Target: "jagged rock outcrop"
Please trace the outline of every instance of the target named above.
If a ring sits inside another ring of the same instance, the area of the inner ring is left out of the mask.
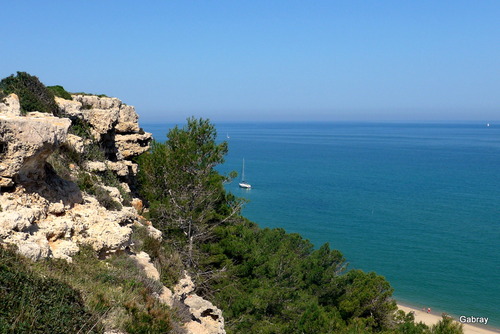
[[[35,260],[45,257],[63,258],[69,260],[79,249],[79,245],[88,245],[100,253],[124,249],[130,244],[131,228],[132,224],[140,224],[141,218],[134,207],[126,206],[119,210],[111,211],[103,207],[95,197],[80,190],[74,182],[61,178],[47,162],[47,158],[63,144],[73,148],[79,154],[83,153],[85,146],[91,142],[91,138],[83,138],[67,132],[72,122],[69,118],[61,118],[45,113],[31,112],[22,117],[19,100],[15,94],[11,94],[0,102],[0,243],[15,244],[21,254]],[[89,124],[89,128],[102,145],[106,145],[112,151],[119,152],[114,136],[124,130],[131,132],[140,130],[134,108],[126,105],[116,98],[105,98],[79,95],[72,101],[56,98],[58,105],[70,118],[77,118]],[[122,179],[122,190],[130,192],[130,188],[127,183],[137,172],[137,165],[131,161],[115,157],[113,161],[95,162],[84,162],[85,169],[79,172],[101,172],[110,171]],[[123,196],[116,187],[100,185],[101,191],[107,193],[110,199],[119,203],[123,202]],[[140,143],[130,143],[137,148],[132,154],[126,153],[127,158],[149,149],[150,134],[136,133],[147,137]],[[158,231],[151,227],[147,228],[153,235],[158,236]],[[78,166],[69,166],[78,172]]]
[[[184,307],[188,310],[192,320],[184,324],[187,334],[225,334],[224,323],[224,319],[221,310],[208,301],[194,293],[195,285],[187,272],[184,272],[184,276],[173,289],[173,293],[170,289],[163,287],[162,294],[156,297],[162,302],[172,307],[177,304],[180,307]],[[131,256],[148,277],[155,280],[159,280],[160,275],[155,266],[151,263],[149,255],[143,252]]]
[[[68,260],[79,251],[82,245],[88,245],[101,254],[123,250],[130,252],[132,225],[144,226],[151,237],[161,241],[162,234],[140,215],[143,211],[143,202],[136,198],[112,211],[105,208],[94,195],[79,188],[72,177],[64,178],[47,162],[48,157],[60,147],[64,147],[82,156],[88,146],[97,142],[106,152],[106,161],[81,161],[67,165],[67,172],[96,178],[90,180],[99,180],[99,176],[111,171],[118,179],[121,185],[107,186],[102,184],[96,185],[113,201],[124,204],[123,191],[129,194],[139,167],[129,159],[146,151],[152,138],[150,133],[143,132],[139,127],[137,114],[132,106],[126,105],[116,98],[81,95],[74,95],[72,101],[56,98],[56,102],[67,118],[59,118],[48,114],[33,112],[21,117],[19,100],[14,93],[0,102],[0,244],[11,244],[16,246],[19,253],[33,260],[50,257]],[[172,307],[181,307],[189,312],[192,319],[182,326],[188,334],[225,334],[223,312],[209,302],[194,293],[195,287],[189,275],[185,274],[173,291],[163,286],[162,293],[156,296],[162,302]],[[146,252],[130,255],[149,278],[158,281],[161,276]],[[89,125],[90,136],[82,137],[67,132],[75,119]],[[111,330],[107,333],[122,333]]]
[[[79,154],[83,154],[84,152],[85,147],[86,143],[87,145],[89,144],[89,140],[85,140],[82,138],[76,135],[71,134],[67,134],[66,140],[65,144],[72,148],[73,150]]]
[[[15,94],[11,94],[6,97],[0,101],[0,115],[15,116],[20,116],[21,114],[20,102],[18,96]]]
[[[151,263],[151,260],[150,255],[144,252],[139,252],[141,253],[129,255],[135,260],[135,261],[139,267],[143,270],[147,277],[152,279],[155,280],[160,280],[160,275],[158,271],[155,266]]]
[[[139,126],[137,114],[134,107],[124,104],[120,99],[87,95],[73,95],[73,100],[67,100],[60,98],[56,98],[56,102],[62,111],[72,118],[77,118],[84,121],[90,125],[90,130],[93,137],[105,151],[108,161],[103,162],[97,161],[90,161],[86,163],[86,169],[90,172],[99,172],[110,170],[116,173],[123,182],[129,183],[137,172],[137,165],[129,160],[143,153],[148,150],[152,137],[151,133],[144,132]],[[82,152],[84,145],[90,140],[73,135],[68,135],[67,144],[77,152]]]
[[[117,150],[117,159],[128,159],[141,154],[147,151],[149,142],[151,141],[151,134],[147,133],[139,134],[141,133],[133,134],[116,134],[115,138]]]
[[[66,139],[68,129],[71,124],[70,120],[66,118],[59,118],[43,113],[31,112],[24,116],[12,116],[20,113],[19,107],[19,103],[10,105],[18,109],[19,113],[12,109],[5,114],[0,114],[0,186],[5,187],[13,186],[15,182],[20,183],[24,181],[43,178],[45,174],[44,164],[49,155],[63,143]],[[11,94],[12,100],[18,99],[16,95]]]
[[[184,301],[184,304],[188,307],[193,319],[193,321],[187,323],[185,326],[189,334],[210,334],[214,333],[221,334],[225,334],[224,325],[224,321],[221,310],[216,307],[210,302],[195,294],[189,294]]]
[[[116,98],[103,97],[84,95],[73,95],[73,100],[69,101],[61,98],[56,98],[56,102],[63,111],[71,117],[76,117],[86,121],[90,124],[93,137],[97,139],[103,147],[107,148],[108,154],[112,160],[119,160],[128,159],[141,154],[147,150],[152,137],[151,133],[142,132],[138,123],[138,116],[134,107],[125,104],[120,100]]]
[[[84,166],[87,171],[92,172],[103,172],[107,170],[110,170],[114,172],[119,176],[123,176],[124,177],[130,175],[136,175],[138,170],[138,165],[128,160],[116,161],[118,162],[106,161],[102,162],[98,161],[90,161],[86,162]]]
[[[179,301],[187,307],[191,316],[192,320],[184,325],[188,334],[225,334],[224,323],[224,319],[221,310],[208,301],[194,293],[195,286],[190,276],[184,271],[184,276],[174,288],[174,291],[169,300],[164,294],[163,297],[169,305],[175,301]]]
[[[67,260],[79,250],[79,245],[88,245],[98,252],[114,251],[124,249],[130,244],[131,228],[132,224],[138,224],[138,217],[135,210],[131,207],[125,207],[119,211],[110,211],[101,206],[95,198],[79,191],[68,182],[68,187],[61,189],[63,193],[44,191],[42,183],[31,184],[28,188],[19,185],[14,192],[5,192],[0,195],[0,201],[2,208],[0,215],[0,237],[4,243],[17,245],[19,253],[34,260],[45,257],[63,258]],[[41,186],[38,193],[28,189]]]

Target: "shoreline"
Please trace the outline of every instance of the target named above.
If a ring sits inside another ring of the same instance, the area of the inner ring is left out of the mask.
[[[415,323],[422,322],[430,327],[442,319],[441,314],[432,313],[428,313],[424,311],[413,306],[408,306],[408,305],[397,302],[398,309],[402,310],[406,313],[413,311],[415,316]],[[489,327],[491,326],[483,326],[477,325],[463,324],[463,328],[464,334],[496,334],[500,333],[500,329]],[[460,322],[454,317],[452,318],[457,322]]]

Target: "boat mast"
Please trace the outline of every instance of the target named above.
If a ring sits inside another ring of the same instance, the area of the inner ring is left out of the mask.
[[[242,173],[242,181],[243,183],[245,179],[244,172],[244,158],[243,158]]]

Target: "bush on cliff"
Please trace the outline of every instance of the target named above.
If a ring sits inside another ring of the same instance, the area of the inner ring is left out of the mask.
[[[13,251],[0,248],[0,333],[48,333],[52,334],[79,333],[100,333],[112,329],[131,334],[154,333],[164,333],[181,334],[185,332],[180,324],[186,321],[183,311],[170,308],[159,301],[154,295],[160,293],[162,287],[158,282],[148,278],[132,259],[127,254],[113,254],[105,260],[100,260],[91,248],[83,248],[73,259],[73,264],[60,260],[49,259],[33,262],[18,255]]]
[[[28,112],[35,111],[50,113],[55,115],[59,115],[60,111],[54,100],[54,94],[35,76],[33,76],[25,72],[17,72],[17,75],[12,75],[0,81],[0,88],[6,95],[13,93],[17,94],[20,100],[21,112],[24,114]]]
[[[105,94],[99,94],[83,92],[77,92],[72,94],[77,95],[84,95],[89,96],[106,97],[110,97]]]
[[[65,99],[70,100],[72,100],[71,94],[65,90],[63,86],[57,85],[53,86],[47,86],[47,90],[48,88],[54,95],[55,96]]]
[[[6,250],[0,247],[0,333],[75,333],[79,332],[90,333],[99,333],[101,328],[98,315],[88,310],[82,298],[80,293],[67,284],[56,279],[42,276],[31,270],[26,264],[27,260],[22,258],[11,251]]]

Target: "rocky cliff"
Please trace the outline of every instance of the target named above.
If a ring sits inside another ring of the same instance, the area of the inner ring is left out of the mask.
[[[134,107],[125,104],[117,98],[101,97],[90,95],[72,95],[72,101],[56,97],[56,102],[65,117],[56,117],[47,113],[31,112],[21,116],[19,100],[14,93],[0,101],[0,245],[15,245],[19,253],[33,260],[44,258],[59,258],[70,261],[83,245],[88,245],[102,256],[116,251],[126,251],[152,279],[159,280],[159,275],[146,253],[134,254],[130,248],[133,226],[144,226],[153,238],[161,239],[161,233],[141,216],[142,202],[134,197],[135,179],[138,167],[131,159],[148,150],[152,136],[140,128]],[[169,305],[179,302],[189,311],[191,320],[182,326],[187,333],[225,333],[222,313],[214,306],[193,293],[194,287],[187,273],[173,292],[165,287],[158,298]]]
[[[139,223],[137,211],[131,206],[126,206],[118,188],[104,185],[99,187],[113,200],[121,204],[121,209],[112,211],[106,209],[95,197],[79,188],[71,176],[75,175],[88,176],[97,175],[89,182],[100,183],[99,174],[90,173],[110,171],[115,174],[126,194],[130,194],[131,181],[138,167],[129,159],[147,150],[152,134],[140,132],[134,107],[127,106],[115,98],[100,98],[96,96],[74,96],[73,101],[56,99],[69,118],[59,118],[45,113],[31,112],[22,117],[16,95],[12,94],[0,106],[0,183],[1,189],[0,236],[5,244],[16,244],[20,253],[34,260],[44,257],[62,258],[70,260],[81,244],[89,244],[98,252],[110,252],[125,249],[130,242],[131,226]],[[80,165],[70,164],[72,169],[66,178],[61,177],[47,161],[61,146],[77,154],[82,154],[87,143],[94,140],[98,147],[104,148],[105,158],[101,161],[82,161]],[[82,124],[88,124],[91,135],[87,138],[67,133],[74,120],[80,120]]]

